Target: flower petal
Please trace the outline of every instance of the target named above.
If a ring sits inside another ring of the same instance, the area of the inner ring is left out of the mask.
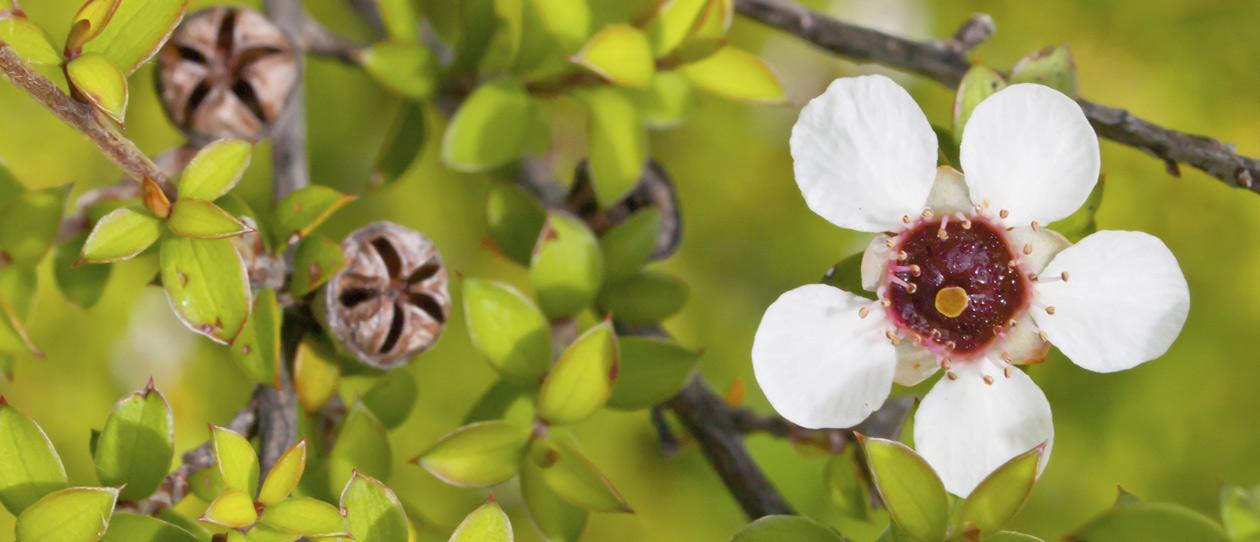
[[[1009,210],[1006,224],[1029,224],[1032,220],[1045,224],[1069,216],[1084,203],[1097,180],[1100,166],[1098,139],[1080,107],[1070,98],[1050,88],[1035,84],[1018,84],[1003,89],[979,104],[964,129],[960,160],[973,203],[990,203],[989,209]]]
[[[894,377],[894,382],[899,385],[909,387],[917,384],[932,376],[939,368],[937,355],[920,346],[915,346],[910,340],[904,340],[896,346],[897,358],[897,365]]]
[[[1069,272],[1069,281],[1036,282],[1035,300],[1054,309],[1053,316],[1045,310],[1032,309],[1033,318],[1054,344],[1077,365],[1096,372],[1112,372],[1127,369],[1160,356],[1172,345],[1186,320],[1190,302],[1188,286],[1174,255],[1159,239],[1141,232],[1101,231],[1084,238],[1081,242],[1059,253],[1044,270],[1043,277]]]
[[[915,216],[923,210],[934,179],[937,159],[937,140],[925,115],[906,91],[884,75],[836,79],[824,93],[806,105],[793,129],[790,144],[797,182],[810,209],[840,227],[869,232],[892,231],[902,228],[902,216]]]
[[[1020,365],[1040,363],[1044,361],[1049,352],[1050,343],[1041,339],[1039,331],[1033,323],[1029,315],[1025,314],[1018,321],[1016,326],[1008,330],[1007,335],[1002,341],[1000,350],[1004,357],[1009,356],[1009,363]]]
[[[941,378],[924,399],[914,419],[914,437],[917,450],[939,474],[948,491],[965,498],[989,474],[1010,459],[1054,438],[1050,406],[1043,393],[1023,371],[1013,368],[1009,379],[988,361],[980,360],[971,363],[955,365],[958,379]],[[1048,445],[1039,468],[1044,468],[1051,453]],[[985,384],[984,375],[992,378],[992,384]]]
[[[864,252],[860,267],[862,287],[868,291],[874,292],[887,273],[888,262],[891,249],[887,245],[888,235],[878,234],[870,242]]]
[[[1072,245],[1065,237],[1056,232],[1043,228],[1036,230],[1024,226],[1012,228],[1007,235],[1014,250],[1019,250],[1031,244],[1031,253],[1022,255],[1024,265],[1028,271],[1037,274],[1041,274],[1052,259],[1061,251]]]
[[[760,387],[778,412],[793,423],[808,428],[843,428],[857,424],[882,405],[890,392],[896,364],[895,349],[879,330],[884,320],[882,311],[873,311],[863,320],[859,315],[860,308],[871,306],[871,301],[827,285],[806,285],[785,293],[768,308],[756,333],[752,352],[753,368]]]
[[[938,166],[936,176],[926,206],[938,215],[952,215],[959,212],[970,215],[973,211],[973,206],[963,174],[948,166]]]

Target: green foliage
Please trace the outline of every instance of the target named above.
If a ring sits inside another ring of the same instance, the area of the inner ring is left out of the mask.
[[[265,385],[276,385],[278,368],[281,361],[281,312],[274,289],[263,289],[254,300],[254,305],[241,332],[232,343],[228,350],[229,356],[252,380]]]
[[[619,339],[620,355],[616,378],[607,403],[608,407],[620,410],[637,410],[654,406],[672,397],[682,390],[697,371],[701,353],[685,347],[671,340],[645,337],[626,337]]]
[[[1258,488],[1246,489],[1225,485],[1221,489],[1221,521],[1230,538],[1237,540],[1249,540],[1260,534],[1260,501]]]
[[[480,85],[463,103],[452,118],[444,134],[441,152],[442,160],[448,167],[465,172],[479,172],[499,167],[523,155],[531,144],[528,127],[537,123],[540,113],[537,105],[520,82],[508,79]]]
[[[218,199],[235,187],[249,165],[254,145],[245,141],[230,139],[223,139],[202,147],[185,168],[178,183],[178,194],[180,198],[193,198],[210,201]]]
[[[101,34],[112,19],[123,0],[87,0],[72,19],[71,30],[67,40],[65,48],[67,52],[80,50],[83,45]]]
[[[558,359],[544,381],[537,397],[537,408],[539,417],[552,424],[561,425],[573,424],[586,418],[601,408],[610,396],[617,373],[619,358],[618,340],[610,322],[606,321],[593,327],[575,340]]]
[[[1194,511],[1177,505],[1162,504],[1133,503],[1118,506],[1099,515],[1072,533],[1069,538],[1074,542],[1166,542],[1180,541],[1224,542],[1231,540],[1220,527],[1204,516]]]
[[[0,399],[0,503],[14,515],[18,515],[45,496],[68,487],[68,481],[60,458],[42,429],[19,411]]]
[[[542,312],[552,318],[574,315],[591,305],[599,291],[603,276],[603,264],[598,241],[584,222],[572,215],[554,210],[549,215],[540,235],[530,263],[530,277]]]
[[[566,502],[589,511],[600,512],[633,512],[619,493],[598,469],[572,445],[564,441],[542,438],[534,441],[529,452],[529,460],[542,470],[542,479],[551,490]]]
[[[349,535],[348,528],[338,509],[332,505],[312,498],[290,498],[266,507],[260,518],[261,523],[289,533],[309,537],[335,537]]]
[[[698,98],[693,86],[686,78],[673,71],[664,71],[658,73],[648,88],[631,90],[627,93],[638,109],[646,126],[657,129],[671,128],[680,125],[697,106]]]
[[[9,17],[0,20],[0,40],[13,48],[18,55],[30,61],[45,64],[58,64],[62,62],[62,57],[53,43],[51,37],[48,32],[36,23],[25,18]]]
[[[173,203],[167,225],[177,235],[193,239],[222,239],[254,231],[227,212],[209,201],[184,196]]]
[[[491,500],[469,514],[457,528],[451,538],[449,542],[511,542],[513,538],[513,532],[509,519],[496,502]]]
[[[577,542],[588,521],[589,512],[562,499],[547,483],[544,477],[542,467],[533,461],[526,460],[521,463],[519,482],[523,503],[534,525],[546,539],[556,542]]]
[[[341,366],[333,346],[322,340],[307,336],[300,342],[294,355],[294,366],[293,371],[294,387],[300,404],[306,412],[310,413],[318,410],[326,404],[339,387],[341,376]]]
[[[252,494],[258,486],[260,471],[258,458],[252,446],[245,437],[234,431],[220,427],[212,427],[212,440],[216,463],[225,489],[242,491],[248,494]]]
[[[604,281],[609,284],[614,284],[635,276],[643,265],[647,264],[654,251],[656,242],[663,222],[663,217],[660,211],[652,206],[636,212],[617,225],[604,232],[599,239],[604,265]]]
[[[58,491],[45,496],[18,515],[15,530],[17,540],[23,542],[95,542],[104,534],[109,524],[119,492],[118,488],[92,488],[76,487]]]
[[[292,192],[277,202],[272,220],[273,248],[280,253],[289,245],[297,242],[300,238],[309,234],[337,210],[357,198],[352,195],[347,195],[325,186],[316,185],[302,188]]]
[[[347,264],[339,243],[319,234],[312,234],[302,239],[297,246],[294,257],[294,270],[289,288],[290,293],[296,296],[304,296],[313,292],[325,283]]]
[[[106,215],[98,221],[85,242],[78,263],[105,263],[129,259],[144,251],[161,237],[163,229],[161,221],[140,205],[129,205],[115,210]]]
[[[845,258],[827,271],[821,282],[853,294],[873,300],[877,299],[875,292],[869,292],[862,286],[861,273],[861,264],[865,253],[859,252]]]
[[[157,490],[165,478],[174,453],[174,420],[168,403],[163,395],[151,385],[144,390],[131,393],[115,405],[102,430],[93,453],[98,479],[106,486],[124,486],[118,497],[130,501],[137,501],[147,497]]]
[[[124,122],[125,112],[128,101],[128,90],[126,77],[107,56],[97,53],[86,53],[66,63],[66,74],[73,87],[97,109],[119,124]]]
[[[400,179],[420,154],[427,136],[425,111],[421,104],[411,101],[404,101],[398,105],[398,112],[394,115],[395,121],[375,159],[371,181],[372,185],[388,185]]]
[[[597,301],[598,306],[621,321],[632,324],[650,324],[657,323],[679,312],[685,304],[689,291],[687,284],[681,278],[650,270],[644,270],[621,282],[609,285],[602,290]]]
[[[907,447],[897,442],[881,439],[864,437],[860,439],[868,461],[872,477],[883,501],[896,525],[911,539],[920,542],[937,542],[944,540],[949,524],[949,505],[946,492],[940,479],[924,459]]]
[[[350,406],[336,441],[328,456],[329,490],[333,495],[346,486],[356,471],[378,479],[388,478],[392,471],[392,451],[385,428],[381,423],[359,400]]]
[[[1022,58],[1013,66],[1009,78],[1010,84],[1027,83],[1042,84],[1072,97],[1076,97],[1078,85],[1076,65],[1067,44],[1060,46],[1047,46]]]
[[[957,522],[969,536],[973,533],[980,537],[986,537],[999,531],[1019,512],[1032,490],[1038,475],[1039,467],[1048,443],[1015,457],[994,471],[977,486],[962,504]]]
[[[777,75],[757,57],[743,50],[728,46],[723,46],[704,58],[694,62],[686,64],[679,68],[679,73],[699,89],[726,98],[741,101],[764,104],[782,104],[786,99],[785,91]]]
[[[828,460],[825,472],[826,484],[832,502],[845,516],[865,521],[870,519],[870,489],[863,474],[863,467],[858,464],[856,448],[850,447],[844,453],[834,455]]]
[[[438,88],[438,63],[432,52],[426,47],[417,42],[408,41],[378,43],[360,52],[357,58],[367,72],[388,89],[408,99],[415,100],[426,100],[431,98]]]
[[[238,489],[228,489],[211,502],[199,520],[233,529],[238,529],[252,525],[258,521],[258,513],[248,492]]]
[[[610,87],[584,89],[574,94],[587,106],[589,114],[587,126],[590,176],[598,201],[602,207],[608,207],[626,195],[637,183],[647,158],[647,137],[639,112],[626,93],[619,89]]]
[[[100,538],[100,542],[197,542],[197,538],[187,530],[157,518],[127,513],[118,513],[111,518],[104,535]]]
[[[39,263],[51,247],[56,237],[64,206],[69,193],[69,185],[38,190],[25,191],[17,195],[11,200],[0,204],[0,252],[6,254],[13,263],[25,266],[33,266]]]
[[[531,300],[508,284],[468,278],[464,282],[464,301],[470,335],[474,346],[489,362],[507,378],[521,382],[535,382],[550,368],[551,354],[551,336],[547,319]]]
[[[372,411],[386,428],[391,430],[402,424],[410,414],[417,399],[417,386],[413,374],[404,366],[390,371],[378,379],[362,396],[362,401],[367,408]]]
[[[986,98],[1008,86],[1001,74],[989,67],[980,64],[976,64],[968,70],[959,84],[955,97],[953,109],[953,135],[956,147],[961,143],[964,133],[965,126],[976,106]]]
[[[250,311],[251,300],[247,274],[244,264],[230,242],[226,239],[200,240],[168,235],[160,244],[162,282],[173,310],[190,329],[223,344],[231,344],[243,328]]]
[[[709,0],[675,0],[657,3],[657,10],[648,27],[652,43],[652,50],[657,56],[662,56],[678,48],[694,31]]]
[[[357,542],[407,542],[409,533],[407,517],[402,505],[393,492],[381,482],[356,472],[341,494],[341,508],[344,512],[349,531]]]
[[[59,288],[68,300],[84,308],[89,308],[96,304],[103,294],[112,270],[112,266],[77,265],[89,234],[85,231],[76,234],[59,245],[54,249],[53,260],[54,277]]]
[[[844,540],[840,535],[830,528],[812,519],[798,516],[768,516],[759,519],[745,526],[732,538],[730,542],[839,542]]]
[[[94,39],[83,47],[85,52],[99,52],[110,58],[126,75],[132,74],[145,62],[154,55],[181,20],[187,5],[187,0],[126,0],[121,2],[106,28]]]
[[[446,435],[413,461],[446,483],[463,487],[487,487],[506,481],[516,474],[519,464],[531,437],[531,428],[502,421],[486,421],[462,427]]]
[[[33,267],[11,265],[0,269],[0,352],[14,353],[31,352],[38,356],[42,354],[30,339],[26,329],[26,322],[30,313],[37,284],[38,275]],[[11,370],[6,368],[4,372],[11,374]]]
[[[645,33],[640,29],[628,24],[614,24],[605,27],[592,37],[572,60],[613,83],[625,86],[642,88],[650,84],[655,74],[655,64],[651,45]]]
[[[529,265],[534,248],[547,218],[547,214],[541,202],[520,187],[504,183],[498,183],[491,189],[486,201],[486,211],[489,233],[496,246],[508,258],[523,265]]]
[[[284,501],[297,486],[305,470],[307,450],[305,440],[303,439],[287,450],[275,464],[264,480],[258,494],[258,503],[268,507],[279,504]]]

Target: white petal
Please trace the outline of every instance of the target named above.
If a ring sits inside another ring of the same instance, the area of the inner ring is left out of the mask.
[[[826,285],[807,285],[785,293],[768,308],[755,335],[752,356],[754,371],[760,387],[776,410],[793,423],[808,428],[844,428],[857,424],[882,405],[889,394],[896,365],[895,349],[879,329],[884,320],[882,311],[873,310],[864,320],[859,315],[860,309],[871,305],[872,301]]]
[[[917,384],[932,376],[939,368],[937,356],[921,346],[915,346],[910,340],[902,340],[896,348],[897,356],[897,365],[894,377],[894,382],[899,385],[909,387]]]
[[[1098,139],[1080,107],[1070,98],[1045,86],[1033,84],[1018,84],[1003,89],[979,104],[965,126],[960,159],[973,202],[981,204],[987,201],[991,210],[1009,210],[1008,225],[1027,224],[1034,220],[1044,224],[1069,216],[1084,203],[1097,181],[1100,165]]]
[[[887,273],[888,260],[891,249],[887,245],[888,236],[880,234],[875,236],[865,249],[860,267],[862,287],[868,291],[874,292]]]
[[[1060,252],[1070,246],[1071,242],[1058,233],[1044,228],[1034,230],[1030,227],[1021,227],[1012,228],[1007,234],[1015,251],[1022,251],[1026,245],[1031,245],[1032,253],[1022,255],[1025,267],[1033,273],[1041,274],[1052,259]]]
[[[1050,406],[1043,393],[1030,378],[1018,369],[1012,369],[1011,377],[1007,378],[989,362],[981,360],[973,363],[955,365],[958,379],[941,378],[923,400],[914,419],[914,436],[916,449],[940,475],[948,491],[965,498],[990,473],[1008,460],[1054,438]],[[1048,445],[1039,468],[1043,468],[1051,453]],[[986,384],[982,378],[986,375],[993,378],[993,384]]]
[[[1044,361],[1049,351],[1050,343],[1042,340],[1039,331],[1034,325],[1030,317],[1026,314],[1018,320],[1017,324],[1013,329],[1009,329],[1001,344],[1001,352],[1010,357],[1010,363],[1021,365],[1034,364]]]
[[[809,207],[816,213],[840,227],[869,232],[891,231],[901,229],[903,215],[915,216],[923,210],[934,179],[937,157],[937,140],[925,115],[906,91],[885,76],[871,75],[835,80],[824,93],[806,105],[793,129],[790,141],[796,180]]]
[[[963,174],[948,166],[938,166],[936,176],[926,206],[938,215],[952,215],[958,212],[966,214],[972,214],[973,206]]]
[[[1055,309],[1053,316],[1035,308],[1031,311],[1038,326],[1048,334],[1050,341],[1075,363],[1091,371],[1112,372],[1127,369],[1160,356],[1169,348],[1180,332],[1187,317],[1190,301],[1188,286],[1174,255],[1159,239],[1141,232],[1101,231],[1088,236],[1079,243],[1059,253],[1044,271],[1043,277],[1069,272],[1069,281],[1036,282],[1035,300]]]

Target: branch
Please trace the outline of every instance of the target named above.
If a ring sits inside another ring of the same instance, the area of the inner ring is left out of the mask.
[[[359,50],[364,46],[336,35],[323,25],[311,18],[304,18],[302,22],[298,36],[298,42],[305,53],[312,55],[333,58],[346,64],[358,66],[357,58]]]
[[[153,180],[170,196],[174,196],[174,190],[167,177],[134,143],[121,134],[118,128],[89,105],[75,100],[63,92],[51,81],[28,66],[25,60],[12,49],[0,42],[0,70],[7,79],[33,99],[41,104],[65,123],[79,131],[102,150],[127,176],[138,182],[147,177]]]
[[[840,21],[786,0],[735,0],[737,12],[749,18],[794,35],[820,48],[856,61],[876,63],[930,78],[954,89],[971,65],[965,54],[993,31],[992,21],[985,16],[974,16],[950,40],[917,42]],[[1231,186],[1241,186],[1253,191],[1260,191],[1252,182],[1260,175],[1260,160],[1237,153],[1232,145],[1209,137],[1184,133],[1163,127],[1137,117],[1127,111],[1098,104],[1081,98],[1076,98],[1087,118],[1101,137],[1141,150],[1169,164],[1169,170],[1175,173],[1179,162],[1199,169]]]

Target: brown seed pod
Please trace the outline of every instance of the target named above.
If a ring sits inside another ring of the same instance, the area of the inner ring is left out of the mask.
[[[356,230],[343,241],[341,246],[348,264],[325,285],[321,308],[329,330],[343,348],[367,365],[390,370],[403,364],[412,356],[427,349],[437,341],[449,316],[451,300],[448,291],[448,273],[434,244],[425,236],[415,231],[387,221],[379,221]]]
[[[245,8],[220,6],[196,12],[183,21],[157,56],[156,81],[162,101],[173,123],[195,140],[208,141],[229,137],[254,140],[262,138],[293,96],[300,76],[300,59],[286,34],[258,12]]]

